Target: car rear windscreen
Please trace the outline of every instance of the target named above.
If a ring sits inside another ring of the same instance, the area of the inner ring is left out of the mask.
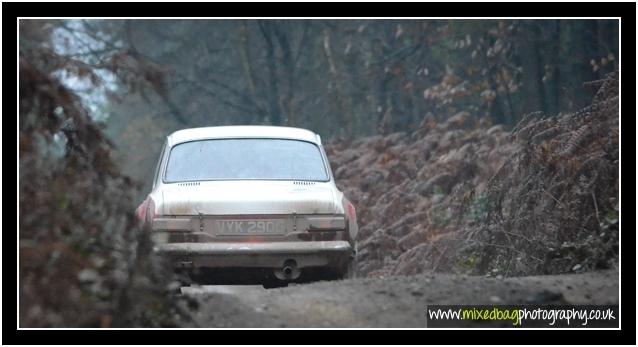
[[[174,146],[170,153],[165,174],[165,182],[173,182],[207,180],[235,180],[246,179],[327,181],[328,177],[321,153],[317,145],[303,141],[280,139],[215,139],[213,140],[202,140],[184,143]]]

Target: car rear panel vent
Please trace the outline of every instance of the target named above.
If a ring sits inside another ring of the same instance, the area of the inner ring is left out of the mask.
[[[294,181],[293,184],[298,185],[306,185],[304,186],[310,185],[314,185],[315,183],[316,182],[302,181]]]
[[[179,186],[199,186],[200,184],[200,182],[181,182],[183,183],[178,183]]]

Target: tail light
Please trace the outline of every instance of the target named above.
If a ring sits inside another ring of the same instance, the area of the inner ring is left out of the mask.
[[[146,200],[145,200],[138,206],[135,212],[137,218],[140,223],[142,223],[145,221],[146,207]]]
[[[145,225],[146,224],[151,225],[153,220],[155,216],[155,205],[153,199],[149,197],[136,209],[136,215],[141,224]]]
[[[344,205],[347,218],[349,220],[353,222],[356,221],[356,210],[354,206],[348,199],[344,197]]]
[[[345,224],[346,222],[346,236],[349,238],[353,238],[356,233],[358,229],[356,219],[356,210],[353,204],[344,196],[343,199],[343,204],[345,211],[346,219]]]

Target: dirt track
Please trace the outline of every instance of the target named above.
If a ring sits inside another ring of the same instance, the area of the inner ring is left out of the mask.
[[[580,274],[524,277],[503,279],[439,274],[380,278],[366,278],[351,280],[313,283],[266,290],[259,286],[195,286],[182,288],[183,294],[194,298],[201,304],[194,315],[196,327],[310,327],[355,328],[371,327],[384,328],[410,328],[426,326],[426,305],[433,304],[618,304],[619,290],[617,269]]]

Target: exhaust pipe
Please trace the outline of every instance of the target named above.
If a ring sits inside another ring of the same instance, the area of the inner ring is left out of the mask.
[[[293,271],[292,267],[288,266],[286,266],[283,268],[283,272],[285,276],[289,277],[291,276]]]
[[[284,262],[282,269],[275,269],[274,272],[275,276],[280,280],[292,280],[297,279],[300,275],[300,270],[298,269],[296,261],[292,259],[289,259]]]

